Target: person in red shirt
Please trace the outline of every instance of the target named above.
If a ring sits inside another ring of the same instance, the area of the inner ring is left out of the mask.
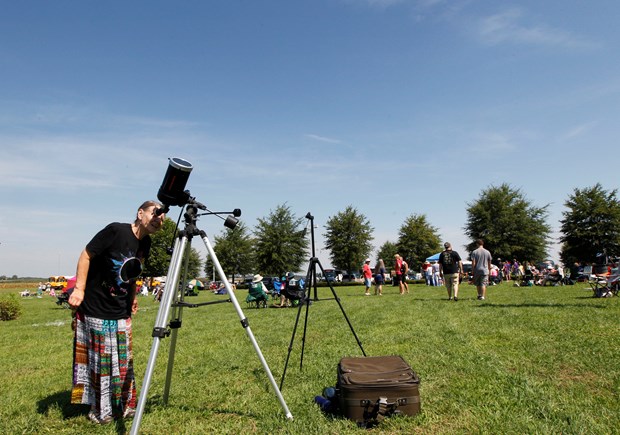
[[[367,258],[364,263],[363,268],[363,273],[365,288],[365,294],[366,296],[370,296],[370,288],[372,284],[372,271],[370,267],[370,263],[371,259]]]
[[[402,274],[403,265],[403,261],[401,256],[399,254],[395,254],[395,275],[394,280],[395,278],[395,284],[399,284],[399,292],[402,296],[404,293],[404,288],[403,281],[405,278]]]

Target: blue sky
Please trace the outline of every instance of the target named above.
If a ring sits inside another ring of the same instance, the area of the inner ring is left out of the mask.
[[[79,252],[95,233],[110,221],[131,221],[140,202],[155,198],[171,156],[184,158],[195,166],[187,186],[195,197],[213,210],[243,209],[242,219],[249,227],[284,202],[300,217],[310,211],[315,217],[318,253],[325,268],[330,265],[321,238],[327,219],[353,204],[374,226],[374,245],[396,240],[399,227],[411,214],[425,214],[441,236],[464,254],[466,208],[486,187],[507,183],[521,190],[535,206],[549,205],[549,223],[557,234],[565,200],[574,190],[601,182],[605,189],[619,188],[618,153],[620,91],[619,34],[620,3],[612,1],[572,1],[312,0],[230,1],[171,2],[3,1],[0,17],[0,275],[37,276],[74,273]],[[223,230],[219,219],[203,217],[198,223],[212,238]],[[169,215],[176,220],[177,208]]]

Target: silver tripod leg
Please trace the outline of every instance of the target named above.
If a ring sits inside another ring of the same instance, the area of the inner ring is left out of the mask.
[[[153,341],[144,379],[138,401],[135,415],[130,432],[133,435],[137,435],[141,421],[145,406],[149,388],[151,383],[161,339],[165,337],[165,333],[172,302],[177,291],[178,280],[184,251],[188,241],[187,235],[176,240],[161,301],[153,332]]]
[[[167,406],[169,396],[173,370],[177,339],[183,312],[182,306],[174,306],[170,318],[170,322],[171,329],[170,336],[169,357],[162,400],[163,404]],[[182,262],[182,275],[180,283],[183,283],[183,286],[179,285],[175,286],[177,297],[172,300],[183,304],[184,298],[184,287],[187,283],[189,261],[191,246],[191,242],[186,244],[184,256]],[[179,322],[176,326],[172,326],[173,321]]]
[[[135,415],[129,435],[137,435],[141,422],[155,365],[161,339],[167,335],[167,326],[171,308],[174,297],[177,293],[177,287],[184,253],[189,239],[185,236],[176,240],[167,277],[163,295],[153,331],[153,343],[138,401]],[[292,421],[293,417],[289,409],[249,326],[249,322],[243,313],[232,288],[223,270],[207,237],[203,236],[203,241],[221,280],[224,284],[243,326],[260,360],[279,401],[285,413],[287,419]]]
[[[231,286],[226,277],[221,265],[218,260],[207,236],[204,236],[203,239],[205,246],[212,261],[215,266],[220,278],[224,283],[231,300],[246,332],[252,344],[266,373],[280,403],[282,408],[284,411],[287,419],[292,420],[293,416],[289,410],[287,405],[277,384],[265,359],[258,345],[249,325],[249,323],[242,310]]]

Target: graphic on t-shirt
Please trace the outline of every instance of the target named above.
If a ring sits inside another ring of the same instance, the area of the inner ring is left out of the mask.
[[[110,290],[112,294],[127,293],[127,284],[131,283],[131,281],[139,277],[142,271],[142,263],[138,257],[131,257],[130,258],[126,258],[121,261],[113,260],[114,265],[113,268],[113,272],[115,279],[115,283]]]
[[[445,265],[449,265],[453,264],[453,260],[452,256],[447,253],[444,253],[442,257],[443,262]]]

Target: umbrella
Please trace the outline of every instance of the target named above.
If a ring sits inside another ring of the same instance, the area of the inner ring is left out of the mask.
[[[193,287],[202,288],[200,289],[204,288],[204,284],[200,281],[196,279],[192,279],[194,280],[189,281],[188,286]]]
[[[432,262],[434,261],[438,261],[441,253],[438,253],[426,258],[426,261]]]

